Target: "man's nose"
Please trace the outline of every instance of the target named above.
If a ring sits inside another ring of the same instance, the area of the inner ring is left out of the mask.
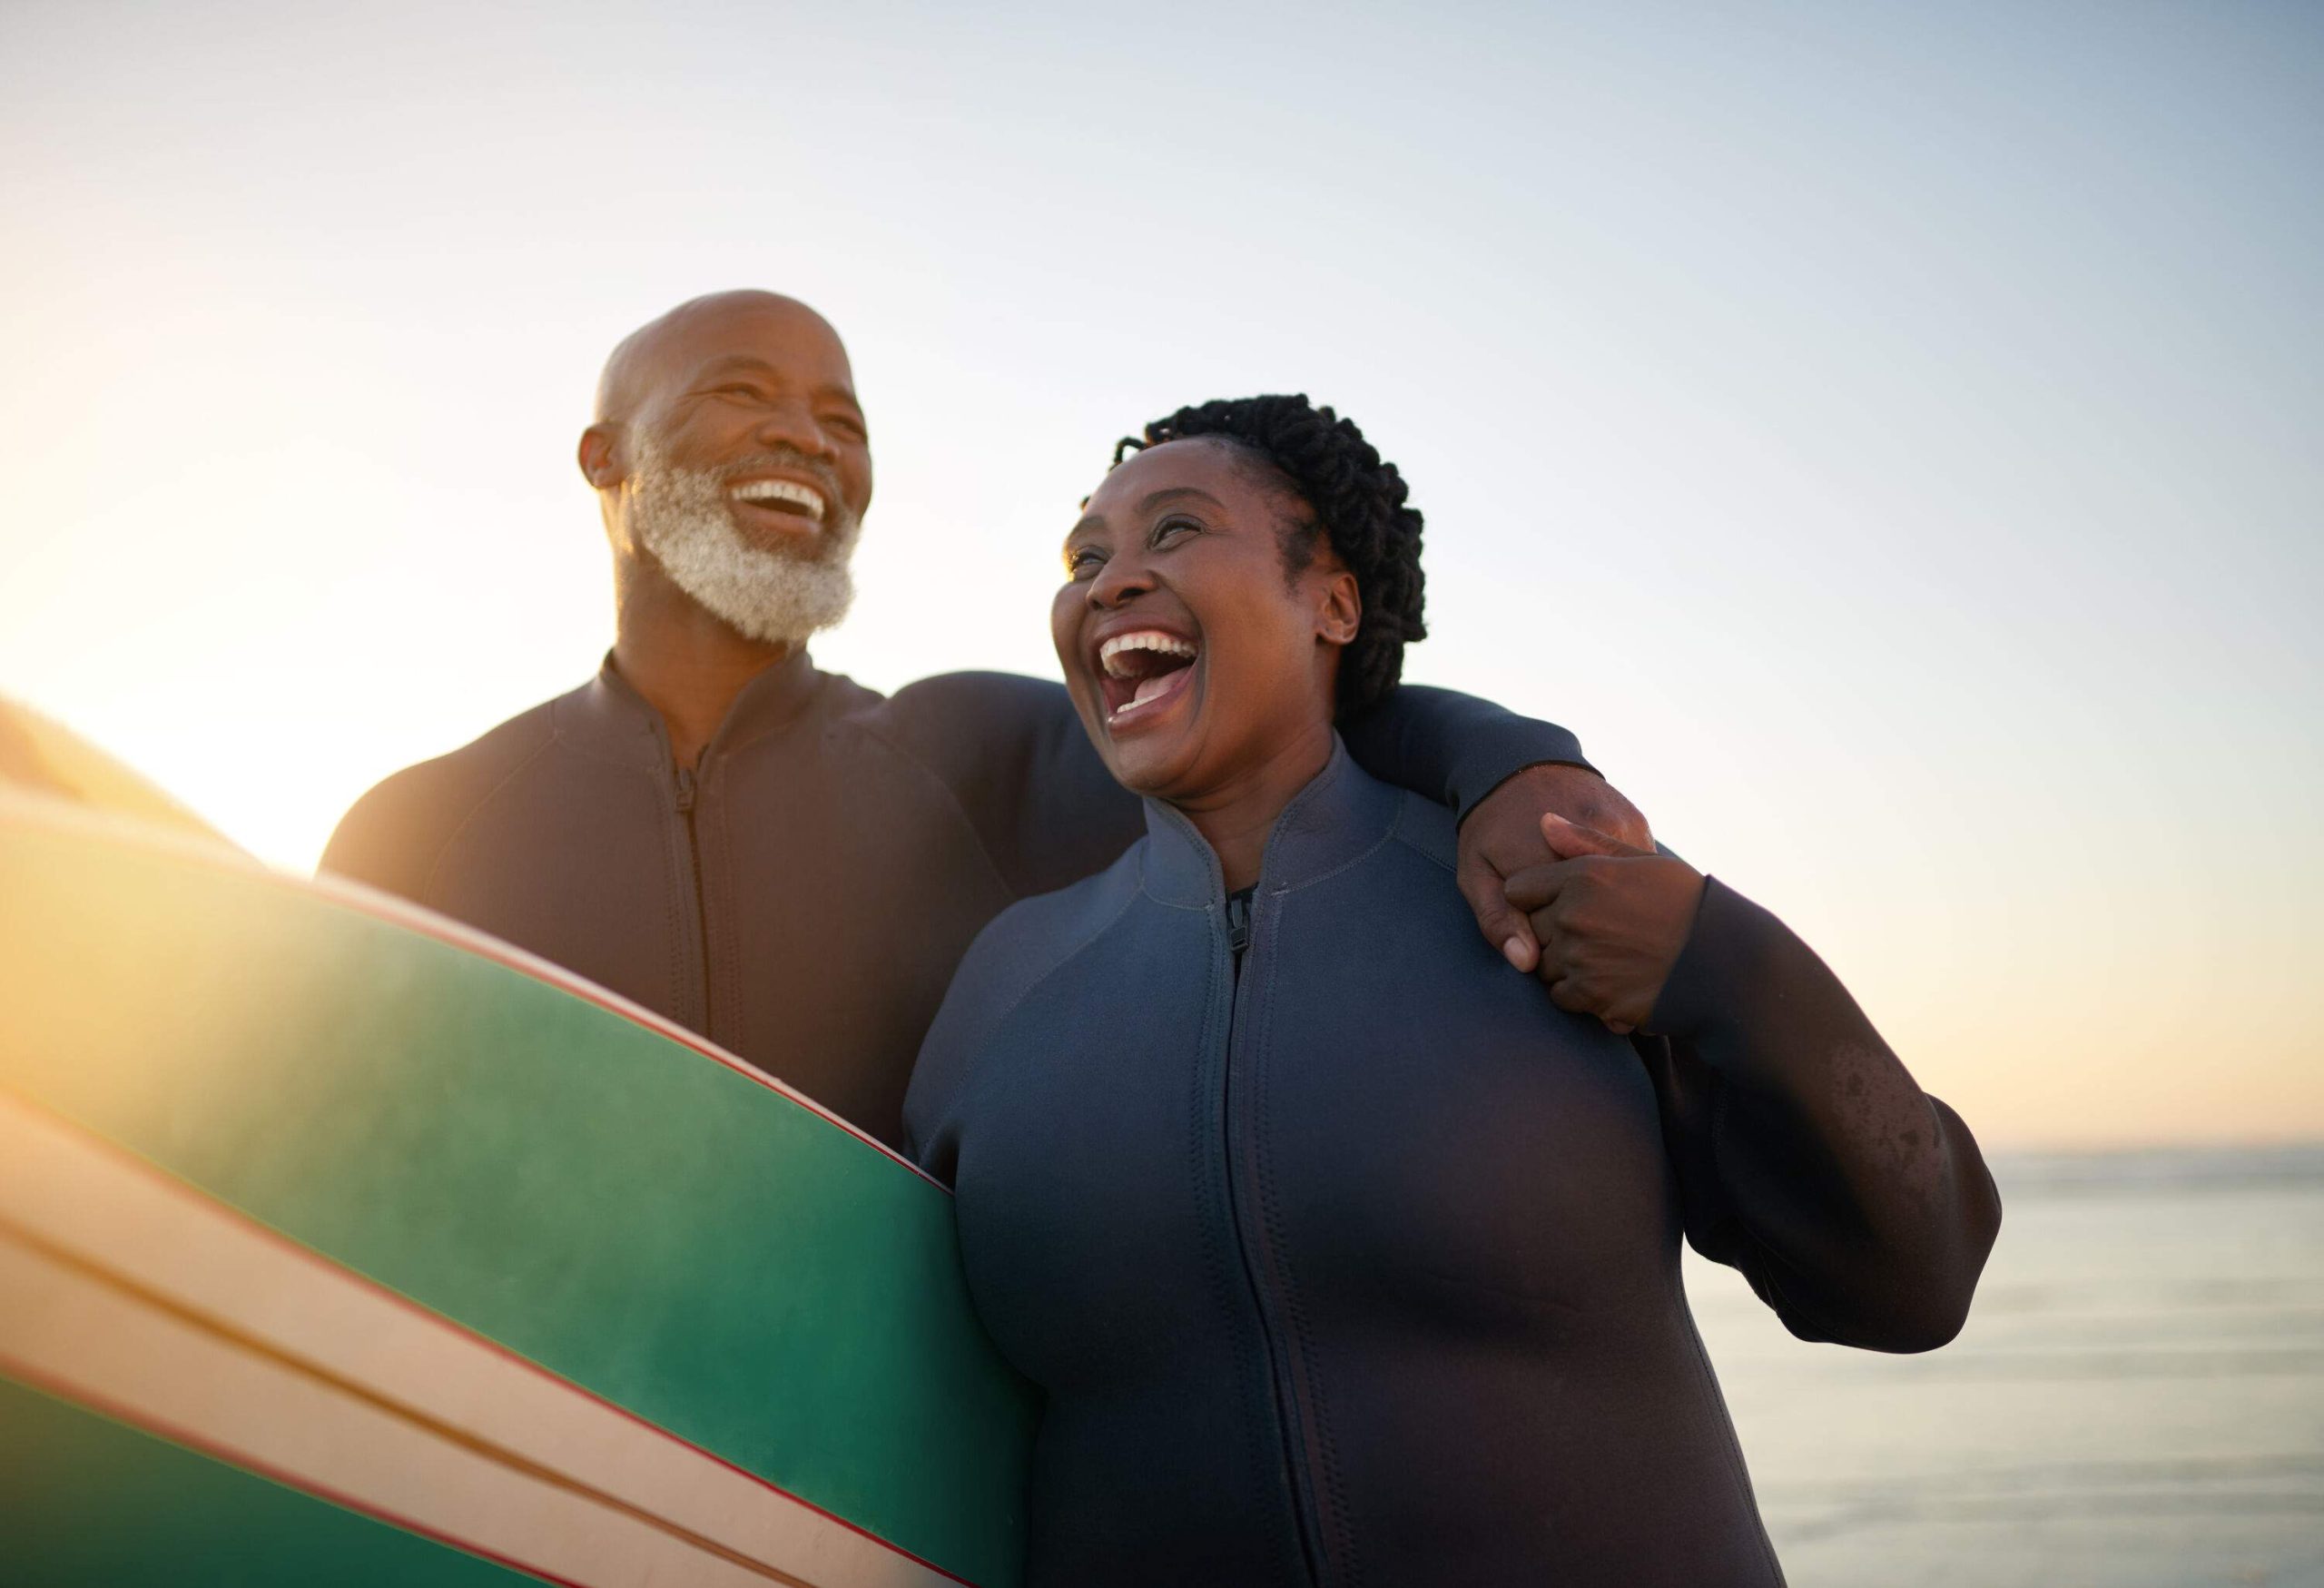
[[[767,407],[753,428],[753,439],[762,444],[783,444],[821,459],[834,459],[838,454],[835,441],[816,419],[811,405],[803,401],[779,401]]]

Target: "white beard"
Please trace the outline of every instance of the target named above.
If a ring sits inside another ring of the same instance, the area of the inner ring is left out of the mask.
[[[816,535],[795,553],[756,546],[736,527],[722,472],[672,467],[657,450],[640,441],[631,478],[630,531],[682,591],[744,636],[760,642],[795,644],[842,621],[854,595],[849,561],[861,530],[861,519],[833,495]]]

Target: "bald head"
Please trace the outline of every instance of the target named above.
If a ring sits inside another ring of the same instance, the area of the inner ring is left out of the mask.
[[[763,290],[743,289],[707,294],[687,301],[627,335],[612,351],[600,374],[594,419],[598,422],[625,423],[658,386],[704,354],[731,350],[740,343],[770,340],[827,355],[815,361],[835,365],[852,397],[852,371],[839,334],[815,311],[796,300]]]
[[[869,505],[872,475],[868,434],[845,349],[831,324],[805,304],[776,293],[746,289],[707,295],[684,302],[625,338],[606,360],[598,387],[595,419],[582,436],[581,470],[604,498],[611,528],[619,493],[639,456],[660,455],[681,468],[725,470],[770,459],[793,459],[841,498],[858,518]]]

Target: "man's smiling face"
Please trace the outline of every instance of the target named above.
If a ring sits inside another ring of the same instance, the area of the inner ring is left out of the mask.
[[[860,518],[870,504],[872,478],[867,430],[844,348],[830,326],[807,307],[769,294],[731,294],[685,306],[661,324],[652,344],[642,350],[631,435],[672,469],[708,473],[719,478],[737,529],[766,550],[796,549],[843,518]]]
[[[753,640],[790,643],[839,621],[852,593],[847,566],[872,489],[868,437],[844,349],[829,325],[807,307],[769,293],[728,293],[688,303],[629,339],[610,360],[600,395],[598,435],[605,466],[590,476],[608,496],[608,520],[619,547],[644,553],[701,605]],[[584,468],[590,470],[590,441],[585,439]]]

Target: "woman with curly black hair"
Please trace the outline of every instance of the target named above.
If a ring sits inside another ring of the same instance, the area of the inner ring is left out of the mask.
[[[923,1048],[905,1116],[919,1160],[953,1185],[967,1281],[995,1340],[1047,1396],[1029,1488],[1029,1584],[1773,1584],[1781,1581],[1679,1280],[1678,1237],[1739,1269],[1796,1334],[1883,1350],[1927,1350],[1957,1331],[1998,1223],[1998,1199],[1967,1128],[1916,1085],[1827,968],[1775,918],[1679,861],[1547,820],[1560,863],[1510,880],[1554,970],[1549,997],[1482,943],[1452,891],[1452,814],[1373,780],[1349,762],[1333,724],[1391,691],[1422,625],[1421,526],[1401,478],[1347,421],[1293,396],[1184,408],[1126,443],[1069,536],[1052,632],[1073,697],[1109,770],[1147,800],[1148,834],[1106,873],[1002,913],[970,949]]]

